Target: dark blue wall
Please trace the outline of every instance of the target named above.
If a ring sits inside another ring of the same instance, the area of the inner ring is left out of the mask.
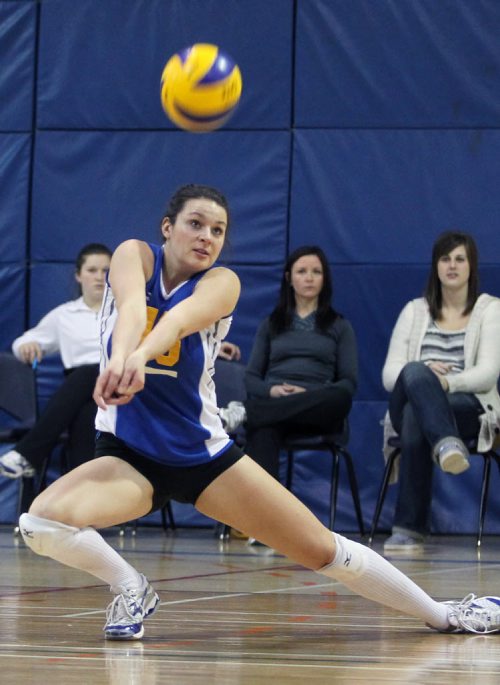
[[[500,195],[497,188],[500,169],[500,4],[495,0],[414,0],[349,0],[88,0],[0,1],[0,347],[7,350],[13,338],[53,306],[71,297],[71,263],[81,244],[98,239],[113,247],[130,236],[155,239],[166,199],[179,184],[193,181],[221,186],[233,207],[233,231],[226,258],[242,278],[243,290],[231,336],[248,356],[256,326],[275,300],[283,260],[289,250],[303,243],[319,243],[326,251],[334,273],[336,305],[354,324],[360,347],[360,386],[351,417],[351,447],[360,481],[365,518],[370,519],[382,469],[380,422],[387,403],[379,378],[392,326],[405,301],[422,293],[433,241],[439,232],[454,226],[474,234],[480,247],[483,290],[500,296]],[[215,42],[233,55],[242,70],[244,85],[240,107],[225,128],[206,136],[177,131],[163,114],[159,99],[159,81],[164,63],[173,52],[195,42]],[[479,462],[457,479],[437,474],[433,522],[436,532],[473,532],[477,516]],[[304,455],[298,464],[297,491],[326,522],[328,457]],[[0,483],[0,521],[12,521],[15,483]],[[356,529],[347,489],[342,487],[338,524],[342,530]],[[203,521],[190,507],[177,507],[177,518],[186,524]],[[491,505],[487,529],[500,533],[500,504]],[[56,382],[52,366],[41,367],[42,395]],[[388,528],[392,516],[388,505],[381,523]]]

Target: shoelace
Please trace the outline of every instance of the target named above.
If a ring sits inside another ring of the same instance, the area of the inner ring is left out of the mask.
[[[461,602],[457,604],[456,608],[455,617],[458,623],[458,626],[470,632],[478,634],[483,634],[489,631],[491,620],[491,612],[488,608],[472,607],[471,605],[477,597],[471,592]]]
[[[140,606],[137,593],[135,590],[129,590],[126,595],[122,594],[117,595],[107,609],[106,617],[108,623],[112,621],[113,624],[120,623],[124,619],[129,619],[133,622],[143,619],[143,613]],[[132,612],[133,606],[136,610],[133,614]]]

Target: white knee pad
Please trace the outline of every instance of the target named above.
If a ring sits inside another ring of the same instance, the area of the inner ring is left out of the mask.
[[[359,577],[364,574],[368,561],[368,557],[371,551],[363,545],[348,539],[336,533],[333,533],[336,545],[336,552],[334,560],[329,564],[317,570],[317,572],[343,582]]]
[[[28,513],[25,513],[20,516],[19,523],[20,531],[27,546],[31,548],[34,552],[40,555],[52,557],[57,556],[54,553],[57,548],[63,546],[72,537],[79,532],[79,528],[69,526],[65,524],[35,516]]]

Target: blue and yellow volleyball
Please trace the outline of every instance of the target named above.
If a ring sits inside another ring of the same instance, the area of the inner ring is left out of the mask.
[[[232,115],[240,100],[242,89],[242,79],[240,69],[233,59],[216,45],[205,43],[198,43],[184,49],[173,55],[168,61],[163,71],[161,81],[161,101],[166,114],[175,125],[185,130],[193,132],[206,132],[215,130],[225,124]]]

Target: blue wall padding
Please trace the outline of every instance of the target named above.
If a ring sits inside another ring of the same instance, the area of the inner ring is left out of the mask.
[[[84,241],[100,239],[114,247],[123,239],[137,236],[150,240],[158,240],[160,222],[168,198],[177,186],[194,181],[223,187],[232,207],[234,230],[230,240],[239,263],[273,263],[285,254],[290,152],[290,134],[286,132],[222,132],[217,135],[195,136],[180,132],[66,132],[43,132],[37,135],[33,195],[32,255],[36,260],[72,259]]]
[[[256,330],[263,317],[270,313],[278,297],[283,259],[274,265],[251,266],[243,265],[233,265],[234,270],[239,276],[242,288],[240,298],[233,317],[233,321],[228,338],[240,346],[244,361],[248,361]]]
[[[500,213],[500,194],[497,189],[500,175],[500,131],[412,130],[300,130],[294,136],[293,171],[291,193],[290,240],[291,248],[304,242],[304,226],[314,225],[315,238],[337,262],[392,263],[428,262],[430,249],[436,235],[443,230],[456,226],[467,227],[476,236],[479,248],[490,259],[500,260],[500,231],[492,230]]]
[[[0,131],[31,131],[33,115],[33,98],[35,57],[34,52],[36,32],[36,4],[32,2],[0,2],[0,63],[1,67],[0,82]]]
[[[30,162],[30,135],[25,133],[0,133],[0,190],[1,198],[0,221],[0,263],[13,262],[18,262],[25,259],[26,255],[28,201]]]
[[[238,63],[243,74],[244,86],[241,104],[228,128],[287,128],[291,121],[291,104],[293,4],[290,0],[254,0],[248,3],[237,0],[134,0],[125,3],[121,0],[91,0],[69,3],[65,0],[42,3],[40,49],[39,128],[162,129],[173,127],[162,111],[159,99],[161,73],[168,58],[177,51],[197,42],[214,43],[224,48]]]
[[[19,335],[23,330],[25,318],[25,266],[23,263],[13,264],[0,264],[0,350],[9,350],[13,339]]]
[[[498,126],[500,111],[500,93],[498,87],[500,4],[494,0],[454,2],[437,2],[430,0],[414,2],[359,0],[309,0],[297,3],[295,91],[295,125],[299,127],[335,128],[390,128],[432,127],[449,128]]]
[[[352,323],[357,335],[359,366],[359,379],[357,400],[385,400],[386,396],[381,383],[381,371],[385,358],[391,332],[401,309],[408,300],[421,294],[428,270],[416,266],[357,264],[359,265],[331,264],[334,286],[334,306]],[[388,280],[398,283],[398,288],[388,288]]]
[[[64,302],[74,299],[79,296],[78,286],[74,277],[75,269],[74,260],[69,263],[56,263],[46,262],[33,264],[31,271],[31,291],[37,294],[36,298],[30,299],[28,327],[34,327],[48,311]]]
[[[500,296],[500,194],[497,187],[500,176],[500,4],[495,0],[453,2],[374,0],[103,0],[0,2],[0,346],[9,350],[12,339],[57,304],[73,297],[73,260],[83,244],[95,240],[113,247],[128,237],[159,241],[159,225],[168,197],[181,183],[198,182],[221,187],[232,206],[232,232],[222,260],[237,271],[243,286],[229,338],[240,346],[247,361],[258,324],[276,302],[284,259],[289,251],[302,244],[319,244],[325,249],[334,277],[334,306],[354,324],[359,350],[359,386],[350,418],[350,448],[355,462],[366,523],[371,519],[383,468],[381,421],[388,403],[380,378],[391,331],[403,304],[422,293],[427,278],[432,245],[438,233],[455,226],[475,235],[481,254],[481,289]],[[175,51],[196,42],[215,42],[235,58],[243,73],[243,95],[237,112],[225,127],[211,135],[194,135],[175,129],[162,111],[159,95],[162,66]],[[476,531],[481,463],[474,458],[472,470],[456,478],[436,474],[432,524],[437,533]],[[299,454],[293,490],[326,522],[328,520],[329,455]],[[60,360],[45,360],[37,373],[42,405],[61,377]],[[337,523],[340,530],[357,530],[347,482],[342,475]],[[493,469],[487,531],[500,533],[499,475]],[[15,514],[14,484],[0,484],[0,521],[12,521]],[[173,505],[179,525],[207,524],[191,506]],[[391,487],[380,523],[387,530],[391,525],[396,489]],[[146,520],[158,523],[158,513]]]

